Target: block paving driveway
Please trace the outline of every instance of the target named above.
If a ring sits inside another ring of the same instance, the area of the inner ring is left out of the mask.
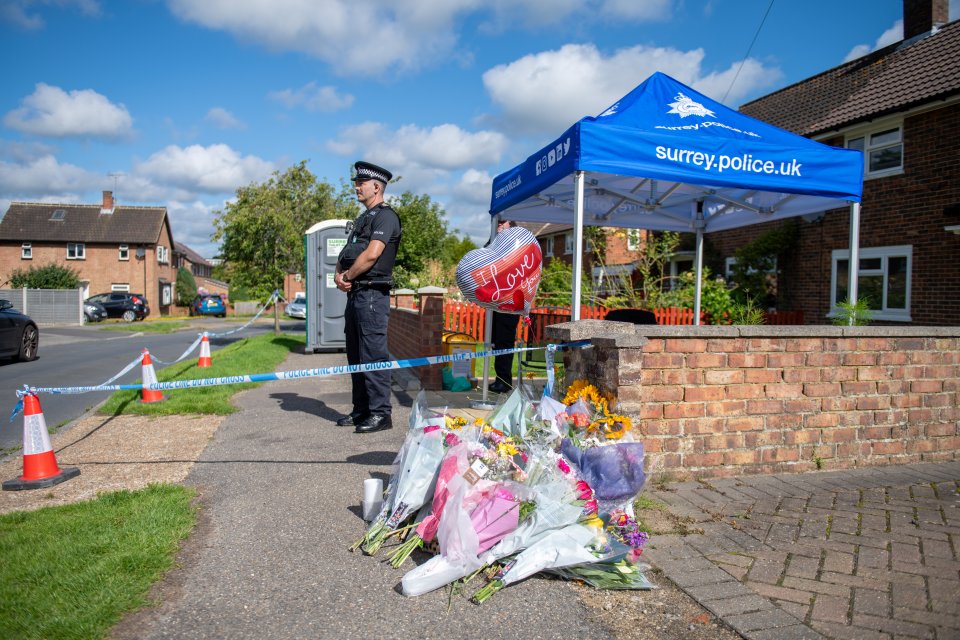
[[[649,490],[649,495],[669,505],[672,513],[689,519],[688,527],[702,534],[654,536],[646,557],[679,586],[748,639],[836,638],[841,639],[960,638],[960,461],[838,471],[731,478],[662,484]]]

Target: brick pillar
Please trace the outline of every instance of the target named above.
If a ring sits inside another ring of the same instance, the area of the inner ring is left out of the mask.
[[[417,290],[420,297],[420,357],[442,355],[443,313],[443,290],[433,291],[437,287],[428,287]],[[418,367],[418,374],[422,388],[430,390],[442,390],[442,365],[431,365],[426,367]]]

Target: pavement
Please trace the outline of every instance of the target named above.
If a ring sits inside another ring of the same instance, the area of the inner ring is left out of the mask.
[[[392,460],[403,441],[416,390],[408,374],[394,376],[394,429],[362,436],[333,422],[351,408],[348,376],[266,383],[235,397],[240,411],[225,420],[186,479],[202,496],[200,523],[180,554],[179,565],[154,595],[160,604],[123,620],[113,638],[405,638],[611,638],[567,582],[536,577],[504,589],[481,607],[468,602],[472,591],[452,594],[447,588],[411,599],[399,593],[400,580],[413,561],[398,570],[376,558],[347,550],[366,530],[359,511],[364,478],[389,478]],[[667,505],[675,517],[686,524],[684,533],[654,536],[644,558],[741,636],[749,639],[840,638],[960,638],[960,461],[941,463],[681,482],[659,481],[649,487],[649,495]],[[475,393],[428,392],[428,406],[471,414]],[[282,370],[343,365],[343,354],[291,354]]]

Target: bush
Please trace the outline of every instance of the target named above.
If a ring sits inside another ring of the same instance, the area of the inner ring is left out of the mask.
[[[50,289],[75,289],[80,287],[80,277],[78,272],[70,268],[56,264],[50,264],[45,266],[37,267],[31,266],[28,270],[18,269],[13,272],[10,279],[11,288]]]
[[[178,304],[183,305],[189,305],[197,295],[197,286],[196,281],[192,273],[186,267],[180,267],[177,272],[176,293]]]

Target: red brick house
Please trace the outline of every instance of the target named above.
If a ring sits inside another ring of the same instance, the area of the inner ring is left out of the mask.
[[[742,106],[743,113],[829,145],[862,149],[865,155],[865,174],[860,225],[859,294],[870,300],[875,324],[954,325],[960,323],[960,66],[960,21],[948,22],[948,0],[904,0],[904,40],[851,61]],[[782,308],[804,310],[807,324],[824,324],[846,295],[850,216],[847,208],[799,219],[796,247],[778,258],[778,305]],[[711,269],[721,274],[733,253],[778,222],[708,235],[714,259]]]
[[[146,295],[153,313],[168,313],[173,301],[173,289],[176,273],[172,260],[174,243],[166,208],[116,205],[111,191],[104,191],[102,204],[91,205],[12,202],[0,224],[0,286],[9,280],[14,271],[54,263],[69,267],[79,272],[85,296],[112,291],[128,291]]]

